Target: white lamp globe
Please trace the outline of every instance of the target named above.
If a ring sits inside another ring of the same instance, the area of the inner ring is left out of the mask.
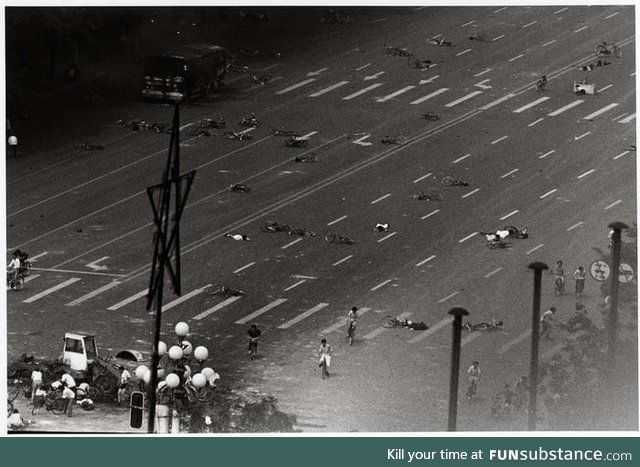
[[[163,341],[159,341],[158,346],[158,354],[159,356],[163,356],[167,351],[167,345]]]
[[[151,376],[151,371],[149,370],[147,370],[144,374],[142,379],[145,383],[146,384],[150,384]]]
[[[178,336],[180,337],[184,337],[188,334],[189,330],[189,327],[187,323],[183,322],[178,322],[175,327],[175,331]]]
[[[194,357],[199,361],[203,361],[207,359],[209,355],[208,349],[204,346],[199,346],[194,349]]]
[[[192,373],[191,367],[189,365],[185,365],[185,370],[184,377],[185,379],[190,377]]]
[[[181,348],[182,346],[184,356],[190,356],[193,351],[193,346],[189,341],[185,340],[183,340],[181,344]]]
[[[201,374],[206,375],[204,376],[208,379],[210,379],[215,373],[213,369],[209,367],[206,367],[201,370]]]
[[[149,368],[144,365],[141,365],[136,368],[135,373],[136,378],[140,380],[143,379],[145,373],[149,371]]]
[[[196,373],[192,378],[192,384],[197,388],[201,388],[205,386],[207,382],[207,377],[201,373]]]
[[[180,383],[180,379],[179,376],[174,373],[170,373],[170,374],[166,376],[165,380],[167,384],[170,388],[174,388],[178,387]]]
[[[165,369],[159,367],[157,370],[157,378],[160,379],[164,377],[165,373]]]
[[[177,345],[173,345],[169,350],[169,357],[173,360],[178,360],[182,358],[183,356],[183,351],[181,347]]]

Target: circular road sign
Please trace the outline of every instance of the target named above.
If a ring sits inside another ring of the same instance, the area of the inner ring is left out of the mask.
[[[619,281],[622,283],[630,283],[634,278],[634,271],[632,266],[626,263],[622,263],[620,264],[619,273]]]
[[[606,281],[609,276],[611,272],[610,266],[606,262],[601,260],[597,260],[592,263],[590,267],[590,272],[592,277],[597,281],[602,282]]]

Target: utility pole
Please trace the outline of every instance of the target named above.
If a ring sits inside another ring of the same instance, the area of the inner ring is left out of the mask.
[[[538,371],[539,348],[540,326],[541,279],[543,271],[549,269],[546,264],[539,262],[533,262],[528,267],[534,271],[533,303],[532,324],[530,365],[529,390],[528,419],[528,427],[529,431],[535,431],[536,426]]]
[[[159,350],[165,269],[168,273],[175,293],[181,296],[180,273],[180,221],[189,191],[195,177],[195,170],[180,176],[179,151],[179,129],[180,125],[179,112],[180,104],[176,103],[166,167],[161,183],[147,188],[147,193],[151,203],[156,231],[154,235],[154,250],[146,310],[150,310],[155,302],[156,308],[154,322],[153,347],[150,382],[146,392],[149,403],[148,433],[153,433],[154,429],[156,405],[157,372],[159,363]]]
[[[611,238],[612,244],[611,289],[611,300],[607,325],[608,331],[608,350],[607,354],[608,360],[608,371],[610,375],[614,374],[615,363],[616,359],[617,337],[618,306],[619,290],[619,277],[621,257],[621,230],[629,227],[621,222],[614,222],[607,226],[613,230],[613,234]]]
[[[462,308],[452,308],[449,312],[454,318],[452,329],[452,351],[450,383],[448,426],[448,431],[456,431],[458,398],[459,376],[461,340],[462,321],[462,317],[469,315],[468,311]]]

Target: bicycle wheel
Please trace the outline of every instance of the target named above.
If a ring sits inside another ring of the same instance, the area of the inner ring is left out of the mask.
[[[408,66],[411,68],[417,69],[421,67],[420,65],[420,61],[416,58],[415,57],[412,57],[408,58]]]
[[[23,278],[20,274],[13,282],[12,284],[12,288],[15,290],[20,290],[23,288],[24,282],[24,276]]]
[[[56,398],[53,404],[51,409],[54,414],[56,415],[60,415],[66,412],[66,405],[67,403],[65,399],[60,398]]]
[[[397,324],[397,320],[393,317],[389,315],[388,315],[382,319],[382,327],[388,328],[392,328],[396,326]]]
[[[266,223],[260,227],[263,232],[269,233],[273,233],[277,231],[276,229],[269,224],[266,224]]]
[[[408,138],[402,135],[398,135],[395,140],[396,144],[401,145],[403,145],[407,143],[408,142]]]
[[[11,415],[13,412],[13,403],[9,400],[7,400],[7,417],[11,416]]]
[[[201,402],[209,402],[213,400],[214,394],[213,390],[207,388],[198,391],[198,401]]]
[[[444,176],[440,181],[441,184],[445,186],[450,186],[452,185],[454,181],[453,177],[449,176]]]
[[[21,274],[26,277],[27,276],[30,274],[32,266],[30,262],[29,261],[25,261],[23,264]]]
[[[324,236],[324,237],[327,242],[331,243],[335,242],[338,237],[338,236],[337,232],[333,231],[327,231]]]
[[[323,359],[322,364],[322,377],[323,381],[327,376],[328,378],[327,364],[325,359]]]
[[[7,396],[8,400],[12,402],[12,401],[16,400],[21,391],[21,384],[17,384],[7,388]]]
[[[616,58],[621,58],[622,54],[622,52],[620,48],[616,46],[614,46],[613,49],[613,54],[614,54]]]
[[[595,53],[599,56],[606,55],[607,51],[608,51],[605,45],[599,44],[595,49]]]

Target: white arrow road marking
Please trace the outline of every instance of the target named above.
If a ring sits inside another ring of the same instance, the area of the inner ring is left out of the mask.
[[[359,96],[376,88],[383,85],[383,83],[376,83],[368,87],[362,89],[356,92],[345,97],[343,97],[343,100],[349,100]]]
[[[449,90],[449,88],[441,88],[429,94],[411,102],[410,103],[415,105],[423,102]]]
[[[321,68],[321,69],[311,72],[307,73],[307,76],[316,76],[329,69],[327,68]]]
[[[636,118],[636,114],[635,113],[627,117],[622,120],[621,120],[617,123],[629,123]]]
[[[23,303],[31,303],[39,299],[51,294],[76,282],[81,280],[79,278],[72,278],[68,280],[37,294],[23,301]]]
[[[364,77],[364,80],[370,80],[378,78],[380,76],[386,72],[382,71],[377,73],[376,74]]]
[[[287,299],[280,298],[259,309],[252,313],[240,319],[235,322],[237,324],[245,324],[250,321],[272,309],[287,301]]]
[[[278,329],[286,329],[290,327],[317,312],[321,310],[329,305],[328,303],[320,303],[306,311],[287,322],[282,324],[283,325],[278,326]]]
[[[490,85],[484,84],[490,81],[490,79],[486,79],[473,85],[482,89],[490,89],[493,87]]]
[[[340,82],[321,90],[309,95],[308,97],[317,97],[334,90],[349,83],[349,81],[340,81]]]
[[[431,77],[428,79],[421,79],[419,83],[420,85],[427,84],[432,82],[436,79],[439,78],[439,75],[434,75],[436,76]]]
[[[101,258],[85,265],[95,271],[102,270],[107,270],[108,268],[107,266],[103,265],[97,265],[97,263],[101,262],[109,258],[109,256],[106,256]]]
[[[368,142],[363,141],[367,139],[372,135],[368,134],[364,136],[363,136],[357,140],[353,141],[354,144],[358,144],[362,146],[369,146],[373,144],[374,143]]]
[[[378,102],[385,102],[391,99],[412,89],[416,87],[417,86],[408,86],[406,87],[401,89],[393,93],[383,97],[376,100]]]
[[[315,78],[311,78],[300,82],[281,90],[276,92],[275,94],[280,95],[284,94],[288,92],[303,86],[312,82],[316,81],[316,79]]]

